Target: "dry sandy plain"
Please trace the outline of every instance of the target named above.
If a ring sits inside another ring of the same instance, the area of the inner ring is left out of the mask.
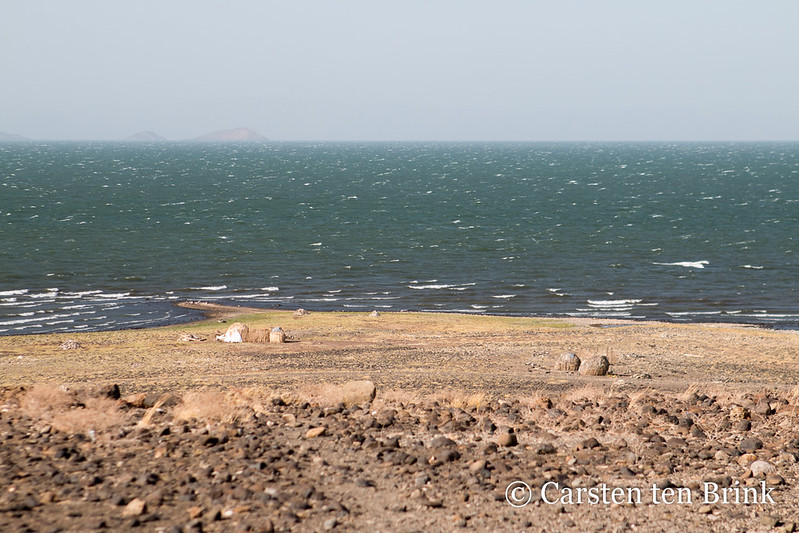
[[[199,305],[210,314],[207,321],[164,328],[76,334],[0,337],[0,531],[795,531],[799,526],[799,332],[769,330],[750,326],[523,318],[407,313],[312,313],[298,317],[290,312]],[[213,339],[235,320],[255,329],[282,326],[288,343],[219,343]],[[559,355],[571,351],[584,360],[604,354],[612,364],[607,376],[587,376],[554,369]],[[341,385],[353,381],[372,381],[377,395],[353,396]],[[60,349],[66,340],[75,340],[78,348]]]

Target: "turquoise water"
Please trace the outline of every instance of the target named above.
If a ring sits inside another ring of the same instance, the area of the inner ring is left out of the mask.
[[[799,143],[650,144],[646,143],[414,143],[135,144],[87,143],[8,143],[0,147],[0,334],[138,327],[191,319],[193,315],[171,304],[186,299],[312,310],[415,310],[524,315],[591,316],[688,321],[746,322],[794,328],[799,326],[797,236],[799,232]]]

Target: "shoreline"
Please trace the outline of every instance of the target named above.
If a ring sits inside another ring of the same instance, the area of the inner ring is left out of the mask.
[[[196,334],[208,341],[202,351],[217,359],[233,350],[240,350],[252,356],[265,350],[274,357],[281,353],[298,355],[311,362],[316,353],[342,350],[359,360],[371,353],[390,353],[395,345],[418,352],[413,357],[424,359],[425,347],[436,352],[452,350],[459,352],[472,342],[480,350],[490,349],[492,337],[497,339],[506,355],[517,354],[534,366],[524,371],[537,376],[537,383],[546,383],[550,364],[540,359],[554,357],[555,351],[592,355],[606,354],[619,360],[611,362],[631,367],[629,371],[618,374],[623,379],[635,379],[640,386],[649,382],[635,377],[653,373],[647,365],[661,367],[661,378],[672,383],[709,382],[751,382],[763,385],[792,386],[799,382],[799,364],[789,358],[795,353],[799,358],[799,336],[795,330],[777,330],[744,323],[679,323],[608,318],[532,317],[441,312],[382,312],[379,317],[371,317],[365,312],[310,311],[306,316],[295,316],[293,310],[228,305],[189,300],[175,305],[202,313],[202,319],[163,326],[84,332],[63,332],[0,336],[0,354],[26,359],[25,346],[40,346],[48,359],[77,355],[57,350],[58,344],[71,338],[99,350],[101,365],[153,347],[178,354],[181,346],[196,348],[198,343],[187,344],[177,340],[183,332]],[[215,336],[224,333],[230,320],[242,321],[255,328],[281,326],[296,342],[280,346],[246,343],[237,346],[213,342]],[[770,379],[756,368],[759,360],[786,367],[779,380]],[[91,368],[91,375],[107,382],[118,369],[116,364],[107,369]],[[545,345],[524,355],[526,345],[538,337],[547,339]],[[665,367],[675,360],[683,370],[676,374]],[[746,369],[747,379],[737,378],[733,370],[738,367]],[[14,376],[23,378],[24,373],[10,373],[0,384],[13,382]],[[221,384],[237,381],[231,369],[230,375],[217,381]],[[88,379],[64,367],[65,372],[80,381]],[[40,375],[54,378],[60,374],[39,369]],[[726,378],[714,377],[711,367],[717,367]],[[286,383],[295,379],[287,376],[272,381]],[[788,347],[787,360],[777,356]],[[202,374],[209,370],[200,364],[197,369]],[[155,384],[141,383],[138,387],[149,388]],[[456,381],[467,385],[469,380],[465,377]],[[152,361],[154,370],[165,367]],[[330,360],[324,364],[336,368]],[[716,361],[716,351],[723,356]],[[3,358],[7,366],[11,358]]]
[[[686,321],[645,318],[588,316],[574,316],[567,314],[533,315],[517,313],[468,313],[446,310],[383,310],[379,312],[389,315],[415,313],[430,315],[450,315],[468,317],[525,318],[547,320],[561,320],[581,324],[594,322],[599,327],[625,327],[643,324],[660,324],[689,325],[750,328],[772,331],[799,332],[799,326],[782,326],[775,324],[752,322],[722,321]],[[199,313],[191,317],[179,317],[171,320],[157,321],[141,325],[131,325],[126,323],[99,329],[85,329],[70,331],[42,331],[36,330],[13,333],[6,332],[0,333],[0,337],[62,335],[79,335],[83,333],[93,333],[164,328],[196,323],[211,319],[223,319],[237,314],[248,313],[291,312],[295,310],[282,307],[265,307],[227,303],[216,303],[199,300],[186,300],[163,304],[171,307],[193,311]],[[364,313],[367,311],[345,310],[315,310],[311,308],[308,312],[319,313]]]
[[[569,321],[578,324],[596,323],[595,327],[607,328],[618,327],[628,327],[644,324],[664,324],[704,326],[708,327],[721,326],[760,329],[774,331],[799,332],[799,328],[781,328],[766,324],[747,322],[684,322],[650,319],[595,317],[577,317],[565,315],[523,315],[517,314],[467,313],[443,310],[409,310],[395,311],[385,310],[379,312],[386,315],[412,313],[435,315],[452,315],[466,317],[524,318],[528,319]],[[200,300],[174,303],[176,307],[200,311],[206,319],[223,318],[245,313],[293,312],[297,310],[269,307],[245,306],[207,302]],[[346,313],[359,314],[367,311],[335,310],[324,310],[320,311],[308,310],[314,313]],[[169,324],[165,326],[153,326],[158,327],[174,326],[178,324]]]
[[[563,319],[615,320],[638,323],[651,321],[678,324],[735,324],[782,331],[799,331],[799,316],[780,309],[769,313],[765,310],[741,312],[715,311],[649,312],[642,314],[636,310],[629,312],[613,312],[600,309],[577,309],[573,311],[557,307],[509,310],[491,309],[461,309],[450,302],[442,308],[432,304],[423,305],[412,299],[403,303],[418,304],[410,308],[403,308],[396,302],[389,308],[383,305],[350,305],[346,303],[330,304],[286,296],[279,299],[265,300],[244,298],[236,300],[235,294],[206,296],[168,293],[157,295],[122,293],[105,293],[101,290],[73,292],[52,288],[31,292],[27,289],[0,291],[0,336],[85,331],[107,331],[166,326],[196,321],[206,311],[234,309],[273,310],[302,307],[315,312],[357,312],[378,310],[389,313],[421,312],[426,313],[462,314],[469,316],[541,317]]]

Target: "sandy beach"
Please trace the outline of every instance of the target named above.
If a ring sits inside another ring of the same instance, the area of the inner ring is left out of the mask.
[[[194,304],[209,314],[207,321],[163,328],[89,333],[0,337],[0,439],[0,530],[271,531],[570,531],[722,531],[795,530],[799,508],[796,461],[799,456],[799,333],[741,325],[677,324],[586,319],[550,319],[419,313],[306,313]],[[213,340],[235,321],[263,331],[280,325],[286,335],[286,343],[223,343]],[[585,361],[605,355],[611,365],[607,376],[592,376],[556,369],[558,358],[569,351]],[[375,396],[351,398],[342,386],[348,382],[372,383]]]

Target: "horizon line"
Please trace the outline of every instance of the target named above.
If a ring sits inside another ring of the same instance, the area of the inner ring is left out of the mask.
[[[795,139],[649,139],[274,139],[252,140],[204,140],[195,138],[142,140],[119,139],[83,138],[29,138],[18,136],[23,138],[0,139],[0,144],[6,144],[40,142],[96,142],[138,144],[184,143],[201,144],[254,144],[287,143],[737,143],[758,143],[779,142],[786,143],[799,142],[799,138]]]

